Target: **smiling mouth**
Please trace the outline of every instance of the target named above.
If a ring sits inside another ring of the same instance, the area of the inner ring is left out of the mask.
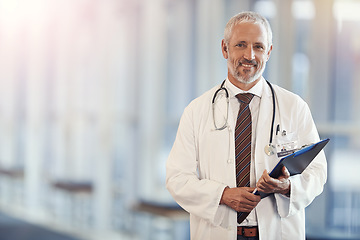
[[[257,63],[254,61],[240,61],[239,64],[239,66],[243,66],[244,68],[248,68],[257,67]]]
[[[247,68],[255,67],[255,65],[243,64],[240,65]]]

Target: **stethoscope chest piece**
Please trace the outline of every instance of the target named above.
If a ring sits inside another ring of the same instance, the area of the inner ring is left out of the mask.
[[[264,149],[266,154],[269,156],[273,155],[275,152],[274,146],[271,145],[271,144],[267,144],[269,145],[266,145]]]

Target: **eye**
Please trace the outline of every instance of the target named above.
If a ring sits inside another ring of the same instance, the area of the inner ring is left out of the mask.
[[[255,45],[255,48],[259,50],[264,50],[265,49],[263,45]]]
[[[235,45],[237,46],[235,47],[241,47],[242,48],[247,46],[243,43],[239,43]]]

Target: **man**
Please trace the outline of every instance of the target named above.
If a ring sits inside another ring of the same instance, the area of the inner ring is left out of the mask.
[[[325,156],[322,151],[302,173],[290,177],[286,168],[282,168],[282,175],[277,180],[267,175],[279,160],[277,153],[281,149],[276,149],[274,154],[264,152],[264,147],[269,145],[269,137],[273,123],[277,127],[272,134],[272,145],[294,149],[303,145],[319,141],[319,137],[307,104],[298,96],[278,86],[272,84],[274,95],[262,75],[272,50],[272,33],[268,21],[259,14],[251,12],[243,12],[230,19],[226,26],[224,37],[221,45],[224,58],[227,59],[228,77],[222,85],[228,92],[229,105],[227,110],[225,89],[216,93],[220,86],[215,87],[190,103],[183,113],[174,145],[168,158],[166,184],[169,191],[180,206],[190,213],[190,221],[191,239],[197,240],[202,239],[261,239],[265,240],[294,239],[305,239],[305,219],[304,210],[322,191],[327,177]],[[256,187],[261,192],[273,194],[262,199],[252,193]],[[272,122],[274,108],[272,95],[276,101],[276,113]]]

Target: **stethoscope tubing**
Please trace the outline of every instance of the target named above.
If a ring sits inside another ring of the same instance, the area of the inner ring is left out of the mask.
[[[275,96],[275,92],[270,82],[266,80],[267,83],[272,93],[272,99],[273,111],[271,127],[269,139],[269,146],[273,145],[272,144],[273,139],[273,135],[275,119],[276,111]],[[227,103],[228,105],[229,101],[229,95],[228,91],[225,86],[225,81],[227,80],[224,80],[219,88],[215,92],[212,99],[212,105],[214,106],[217,95],[220,91],[224,90],[226,95]],[[226,128],[227,124],[227,117],[224,126],[218,128],[215,123],[214,108],[213,109],[214,126],[216,130],[222,130]],[[229,110],[228,108],[227,111]]]
[[[223,90],[225,91],[226,96],[227,100],[229,98],[229,94],[228,91],[224,86],[226,80],[224,80],[221,85],[219,89],[217,89],[213,96],[212,103],[213,105],[215,102],[215,100],[218,93]]]
[[[273,137],[274,126],[275,118],[276,109],[275,98],[275,93],[273,88],[270,82],[266,80],[266,81],[269,86],[272,93],[273,110],[272,122],[271,127],[269,141],[269,145],[273,144],[272,143]]]

